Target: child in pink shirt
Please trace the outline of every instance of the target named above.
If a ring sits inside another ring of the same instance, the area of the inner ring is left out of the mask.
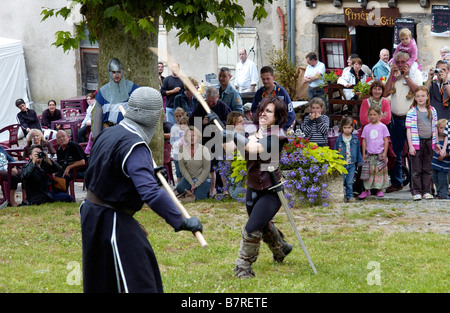
[[[401,42],[396,48],[396,49],[393,55],[393,59],[394,61],[397,54],[397,53],[401,51],[406,52],[410,55],[410,59],[406,62],[411,69],[412,64],[417,61],[418,51],[417,45],[412,35],[410,30],[406,28],[404,28],[400,30],[399,35]]]

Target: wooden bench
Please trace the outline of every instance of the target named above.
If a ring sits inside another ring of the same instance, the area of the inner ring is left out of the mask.
[[[344,116],[348,116],[356,120],[358,125],[360,125],[359,114],[362,100],[346,100],[344,94],[343,89],[353,89],[354,86],[348,87],[348,88],[336,83],[332,83],[328,85],[328,115],[330,119],[330,127],[333,127],[335,125],[335,121],[339,122]],[[344,112],[344,106],[347,105],[347,108]]]

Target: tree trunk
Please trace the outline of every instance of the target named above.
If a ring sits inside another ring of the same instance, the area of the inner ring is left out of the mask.
[[[95,30],[99,47],[98,64],[99,87],[109,82],[108,70],[107,67],[111,58],[118,58],[123,65],[124,69],[123,77],[128,80],[132,81],[139,86],[149,86],[159,90],[157,64],[159,58],[150,51],[149,47],[157,47],[158,43],[158,34],[151,33],[147,34],[141,33],[138,37],[134,38],[129,32],[127,33],[122,25],[109,26],[99,25]],[[149,145],[152,151],[153,157],[157,165],[162,165],[164,158],[164,138],[163,129],[164,111]],[[94,15],[86,14],[87,21],[91,18],[98,18],[95,16],[102,13],[98,12]],[[158,31],[158,16],[154,16],[154,27]]]

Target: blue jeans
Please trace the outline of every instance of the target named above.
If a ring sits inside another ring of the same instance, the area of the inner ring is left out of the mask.
[[[433,182],[436,187],[436,194],[440,197],[444,199],[448,199],[448,172],[436,170],[434,168],[432,171],[432,176]]]
[[[347,200],[353,197],[353,188],[354,176],[356,168],[356,163],[351,163],[353,164],[349,164],[345,165],[345,169],[346,168],[348,172],[347,174],[343,174],[343,178],[345,190],[345,197]]]
[[[74,202],[74,201],[73,197],[69,194],[65,192],[55,192],[52,190],[50,192],[55,202]]]
[[[194,192],[195,200],[197,200],[206,199],[211,185],[211,181],[208,177],[201,185],[196,188]],[[186,190],[190,190],[191,186],[189,182],[183,177],[182,177],[176,188],[179,194],[183,193]],[[193,180],[195,184],[197,180],[195,177]]]
[[[393,150],[396,156],[396,160],[390,174],[391,180],[391,185],[398,187],[403,186],[402,167],[402,153],[405,145],[406,139],[406,134],[405,119],[400,119],[393,116],[390,126],[390,133]]]
[[[179,161],[177,160],[172,161],[174,162],[176,173],[177,178],[181,178],[182,176],[181,171],[179,167]]]
[[[174,114],[174,110],[176,109],[172,108],[166,107],[166,120],[174,125],[177,123],[175,123]]]

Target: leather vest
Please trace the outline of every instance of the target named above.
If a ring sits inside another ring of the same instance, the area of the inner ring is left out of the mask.
[[[269,171],[265,170],[261,170],[261,165],[270,164],[270,160],[264,161],[260,160],[258,156],[258,160],[247,160],[247,186],[252,189],[257,190],[264,190],[270,187],[274,186],[271,176]],[[281,172],[279,166],[279,162],[275,165],[276,167],[275,174],[279,182],[281,178]]]
[[[247,186],[254,190],[264,190],[274,186],[271,175],[267,168],[270,164],[276,168],[274,172],[279,182],[281,178],[281,172],[279,166],[279,159],[284,144],[288,140],[283,136],[279,136],[279,144],[277,153],[265,155],[267,156],[262,159],[259,153],[255,158],[255,155],[250,155],[246,152],[247,168]],[[278,157],[275,160],[272,156]],[[269,155],[271,158],[266,157]]]

